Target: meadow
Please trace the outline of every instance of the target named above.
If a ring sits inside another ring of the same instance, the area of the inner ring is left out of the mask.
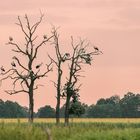
[[[140,119],[75,119],[75,118],[70,120],[70,126],[65,127],[63,123],[61,123],[59,127],[54,124],[55,120],[53,119],[35,119],[35,124],[31,125],[27,123],[27,119],[1,119],[0,122],[0,140],[48,140],[48,129],[51,136],[50,140],[140,140]],[[63,119],[60,121],[63,122]]]

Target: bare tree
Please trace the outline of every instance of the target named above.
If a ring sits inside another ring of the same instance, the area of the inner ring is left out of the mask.
[[[85,40],[81,40],[76,44],[74,44],[73,37],[71,37],[71,45],[73,49],[73,51],[70,59],[69,72],[69,78],[68,76],[67,81],[64,87],[64,94],[66,98],[65,109],[65,124],[68,125],[69,123],[69,111],[70,101],[72,97],[74,101],[75,100],[79,97],[79,90],[81,85],[79,86],[77,86],[77,85],[79,78],[79,77],[83,76],[79,73],[83,71],[82,66],[85,64],[89,64],[90,66],[93,59],[92,56],[94,55],[98,55],[102,53],[98,48],[94,46],[94,51],[88,50],[90,46],[90,43]]]
[[[52,31],[54,41],[53,39],[53,41],[52,46],[53,44],[55,48],[56,60],[54,59],[49,55],[49,57],[56,66],[57,68],[57,82],[53,82],[55,87],[56,87],[57,91],[57,95],[56,97],[57,101],[56,106],[56,123],[59,124],[60,122],[60,107],[61,97],[63,96],[62,93],[62,76],[63,72],[62,65],[66,60],[69,60],[70,55],[71,54],[67,53],[62,54],[60,51],[59,40],[59,34],[57,33],[57,29],[54,27]]]
[[[35,82],[41,78],[46,77],[49,72],[52,71],[52,65],[51,67],[52,61],[48,64],[46,64],[44,72],[42,66],[43,64],[44,63],[40,63],[35,66],[35,60],[37,59],[40,48],[48,42],[53,38],[53,35],[49,37],[48,38],[45,34],[42,38],[42,42],[41,40],[40,43],[36,43],[37,38],[36,31],[42,21],[43,17],[43,14],[41,14],[40,19],[32,25],[31,24],[29,19],[27,15],[25,15],[24,21],[26,22],[25,23],[22,21],[20,17],[18,17],[18,23],[16,23],[20,28],[25,38],[25,45],[19,45],[19,43],[16,43],[12,37],[9,37],[9,42],[6,44],[11,45],[15,48],[11,50],[18,54],[19,54],[19,56],[15,56],[13,57],[13,61],[11,64],[12,66],[13,67],[6,71],[2,66],[1,69],[3,77],[1,80],[2,81],[6,79],[12,79],[13,81],[13,89],[11,90],[6,90],[5,92],[11,95],[13,94],[22,93],[27,93],[29,97],[29,122],[33,123],[34,101],[34,91],[41,85],[39,85]],[[27,61],[25,62],[21,61],[24,57]]]

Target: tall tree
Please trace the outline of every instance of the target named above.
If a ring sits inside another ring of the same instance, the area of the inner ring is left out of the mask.
[[[32,25],[27,15],[25,15],[24,22],[18,15],[18,23],[16,23],[20,28],[24,36],[25,40],[24,44],[22,44],[22,45],[14,41],[15,40],[11,37],[9,37],[9,42],[6,44],[11,45],[15,48],[12,49],[13,52],[17,53],[17,55],[13,57],[13,61],[11,64],[11,66],[13,67],[6,71],[4,68],[5,67],[1,67],[2,74],[4,77],[0,80],[2,81],[6,79],[12,79],[13,81],[13,89],[11,90],[6,90],[5,92],[11,95],[13,94],[22,93],[27,93],[29,98],[29,122],[33,122],[34,102],[34,91],[40,86],[35,82],[41,78],[45,77],[52,69],[51,64],[53,63],[51,62],[45,66],[44,71],[42,67],[43,65],[43,63],[37,64],[35,62],[38,57],[38,53],[41,47],[51,40],[52,37],[53,39],[53,35],[52,34],[49,38],[45,35],[43,36],[41,41],[39,42],[41,43],[36,43],[37,39],[38,35],[37,37],[36,31],[41,23],[43,18],[43,14],[42,13],[38,21],[33,24]],[[23,56],[26,60],[26,62],[23,62]]]
[[[70,102],[71,98],[75,99],[76,98],[79,96],[79,92],[80,86],[77,86],[77,83],[79,79],[81,76],[80,72],[82,72],[82,66],[83,64],[87,64],[91,65],[92,60],[92,56],[95,55],[100,55],[98,54],[103,53],[96,47],[92,47],[94,48],[93,52],[90,48],[89,50],[90,46],[89,42],[80,39],[80,41],[79,42],[75,44],[72,36],[71,39],[71,45],[73,49],[72,56],[71,54],[69,69],[69,73],[66,84],[65,84],[64,88],[64,92],[66,99],[66,101],[65,106],[66,104],[65,113],[65,124],[68,125],[69,123],[69,112]]]
[[[57,93],[56,97],[57,101],[56,106],[56,123],[59,124],[60,122],[60,109],[61,97],[63,96],[62,93],[62,76],[63,72],[62,65],[66,60],[69,60],[70,54],[68,53],[61,54],[63,53],[60,51],[59,36],[59,35],[56,28],[54,27],[52,31],[54,41],[53,39],[53,41],[52,45],[54,45],[55,49],[56,60],[49,55],[49,57],[55,65],[57,69],[57,81],[55,82],[53,81],[55,88],[56,86]]]

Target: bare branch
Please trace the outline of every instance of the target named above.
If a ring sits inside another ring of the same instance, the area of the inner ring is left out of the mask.
[[[48,64],[46,64],[47,68],[47,69],[44,73],[39,75],[35,75],[34,80],[38,79],[42,77],[45,77],[49,72],[53,70],[51,66],[53,62],[52,63],[52,59],[51,62]]]
[[[52,29],[52,33],[54,36],[54,42],[51,44],[54,44],[55,48],[56,54],[58,61],[61,61],[62,59],[62,58],[59,48],[60,48],[59,45],[59,33],[58,35],[57,30],[58,28],[53,27]]]
[[[56,83],[57,82],[55,82],[51,80],[51,81],[54,85],[55,89],[56,88],[58,87]]]
[[[21,21],[20,17],[18,15],[18,22],[20,23],[15,23],[20,26],[22,31],[28,39],[29,37],[25,30]]]
[[[15,56],[12,58],[15,59],[19,65],[19,66],[23,68],[24,70],[29,71],[26,67],[22,65],[19,59]]]
[[[45,86],[43,85],[37,84],[39,85],[35,85],[37,86],[32,90],[36,90],[40,87],[38,86]]]
[[[34,55],[32,60],[34,60],[36,58],[38,51],[38,50],[41,46],[47,42],[52,38],[53,38],[53,35],[48,38],[44,40],[36,47]]]
[[[56,61],[48,54],[48,56],[53,63],[55,63],[55,64],[58,68],[58,65]]]
[[[94,51],[89,51],[88,53],[89,42],[86,42],[86,40],[82,40],[80,39],[79,43],[76,43],[75,45],[73,37],[71,37],[71,45],[73,49],[73,50],[71,58],[71,64],[69,66],[69,78],[67,78],[66,88],[65,86],[67,97],[71,98],[72,96],[72,92],[70,91],[73,91],[74,93],[75,87],[75,86],[77,83],[79,79],[79,77],[84,77],[78,73],[80,73],[82,69],[82,65],[85,64],[91,64],[93,54],[94,55],[98,55],[102,52],[96,47],[96,49],[94,46]]]
[[[27,54],[19,47],[19,45],[13,42],[8,42],[7,45],[11,45],[15,46],[17,50],[13,49],[14,53],[15,52],[21,53],[25,55]]]
[[[18,93],[22,93],[20,92],[24,93],[22,92],[28,93],[28,91],[24,90],[17,90],[19,91],[13,90],[5,90],[6,93],[10,95],[17,94]]]
[[[41,15],[39,21],[34,24],[31,28],[32,34],[34,34],[37,28],[42,21],[42,20],[44,16],[41,12]]]

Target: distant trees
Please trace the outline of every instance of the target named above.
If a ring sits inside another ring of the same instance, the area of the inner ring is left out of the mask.
[[[24,118],[28,116],[28,109],[25,107],[20,106],[18,103],[10,101],[5,101],[5,102],[1,100],[0,101],[0,118]]]
[[[140,94],[135,94],[131,92],[128,92],[125,96],[124,94],[124,98],[122,98],[120,102],[120,106],[122,114],[122,117],[140,117],[140,109],[139,111],[140,105]]]
[[[46,105],[46,106],[39,108],[36,116],[40,118],[55,118],[55,109],[48,105]]]
[[[87,115],[88,113],[88,117],[97,117],[95,118],[102,117],[100,118],[109,117],[107,118],[114,117],[121,117],[121,113],[120,102],[120,97],[118,96],[111,96],[110,98],[104,99],[102,98],[97,101],[96,105],[93,105],[89,107],[88,111]]]
[[[121,117],[121,111],[119,105],[115,104],[116,105],[110,104],[104,104],[100,105],[93,105],[88,108],[87,118],[88,117],[99,118],[109,118],[118,117],[116,118]]]
[[[107,118],[114,117],[124,117],[122,118],[127,117],[127,118],[130,117],[140,117],[140,109],[139,111],[140,105],[140,94],[135,94],[131,92],[126,93],[122,99],[119,98],[119,96],[113,96],[109,98],[105,99],[102,98],[97,101],[96,105],[93,105],[89,106],[88,110],[87,111],[88,117],[109,117]]]
[[[102,98],[98,100],[96,104],[98,105],[107,104],[118,104],[120,101],[120,97],[116,95],[115,96],[111,96],[111,97],[106,99]]]
[[[73,102],[71,100],[69,110],[70,119],[72,117],[99,118],[135,118],[140,117],[140,94],[135,94],[131,92],[127,92],[121,100],[119,97],[120,96],[113,96],[109,98],[105,99],[102,98],[98,100],[96,104],[95,105],[91,105],[89,106],[79,101]],[[28,109],[29,108],[20,106],[18,103],[10,101],[6,101],[0,100],[0,118],[23,118],[28,117]],[[55,118],[55,109],[48,105],[45,106],[38,109],[38,112],[34,113],[36,118]],[[65,103],[60,109],[60,118],[64,118],[65,116]]]
[[[76,101],[78,102],[72,102],[70,103],[69,114],[74,116],[75,117],[79,117],[84,114],[85,114],[86,109],[86,105],[81,103],[82,102]]]

